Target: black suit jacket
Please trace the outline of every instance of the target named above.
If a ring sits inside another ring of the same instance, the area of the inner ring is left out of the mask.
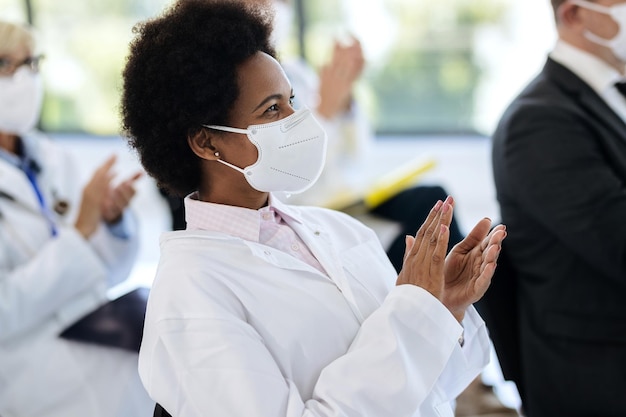
[[[512,103],[503,116],[493,136],[493,165],[495,182],[502,220],[507,225],[506,254],[515,272],[515,280],[505,281],[514,292],[505,293],[514,298],[508,308],[519,344],[518,358],[508,357],[505,362],[518,361],[519,380],[528,417],[626,416],[626,125],[591,88],[567,68],[549,59],[542,72]],[[499,356],[506,356],[507,352],[497,351]],[[494,326],[490,332],[499,333]]]

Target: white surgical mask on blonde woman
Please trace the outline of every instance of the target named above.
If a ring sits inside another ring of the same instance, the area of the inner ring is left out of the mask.
[[[32,129],[36,124],[39,117],[42,103],[43,93],[43,88],[41,76],[25,66],[21,66],[13,75],[0,77],[0,131],[7,133],[20,135],[25,133]]]

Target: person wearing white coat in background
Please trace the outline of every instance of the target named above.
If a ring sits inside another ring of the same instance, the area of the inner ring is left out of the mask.
[[[39,116],[42,91],[38,71],[39,58],[34,55],[34,39],[30,28],[7,22],[0,22],[0,416],[5,417],[141,417],[150,415],[153,404],[140,383],[137,371],[137,354],[120,349],[73,341],[58,336],[62,331],[88,313],[107,302],[107,289],[126,278],[134,262],[138,243],[134,218],[126,208],[134,194],[133,184],[139,173],[113,187],[111,183],[115,158],[111,157],[97,169],[81,193],[81,183],[70,154],[32,128]]]
[[[303,192],[321,175],[326,149],[326,134],[308,109],[293,110],[291,86],[275,56],[270,39],[270,13],[267,8],[224,0],[180,0],[157,18],[137,25],[123,76],[122,111],[124,132],[149,174],[170,193],[185,195],[187,230],[168,232],[161,237],[161,257],[149,299],[139,364],[141,378],[152,398],[174,417],[248,417],[323,416],[366,417],[453,416],[451,402],[480,371],[489,359],[489,344],[484,324],[471,304],[481,298],[490,283],[506,231],[502,224],[490,230],[491,221],[485,218],[446,256],[454,200],[450,197],[436,203],[416,236],[407,236],[404,269],[397,275],[373,231],[348,215],[323,208],[289,206],[276,198],[276,192]]]

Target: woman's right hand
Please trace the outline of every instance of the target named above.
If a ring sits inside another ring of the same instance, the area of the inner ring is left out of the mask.
[[[404,263],[395,285],[412,284],[423,288],[441,301],[443,298],[445,285],[444,268],[449,237],[449,227],[452,219],[453,205],[452,197],[448,197],[444,202],[438,201],[414,237],[407,236]]]
[[[74,226],[83,237],[88,238],[96,231],[102,219],[102,211],[103,203],[108,194],[111,181],[114,175],[112,168],[116,160],[115,154],[102,164],[94,173],[90,180],[83,189],[81,202],[78,216]]]

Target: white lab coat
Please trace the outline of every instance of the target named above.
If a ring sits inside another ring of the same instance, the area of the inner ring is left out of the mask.
[[[137,238],[117,239],[102,225],[88,243],[72,226],[81,191],[73,164],[69,156],[47,139],[30,137],[28,142],[34,145],[35,156],[42,168],[40,187],[47,201],[54,202],[63,199],[69,201],[71,210],[64,216],[57,216],[58,237],[52,238],[49,223],[41,213],[37,198],[25,174],[5,160],[0,159],[0,280],[0,416],[5,417],[76,417],[121,416],[136,417],[149,416],[153,405],[142,388],[136,370],[138,355],[118,349],[68,341],[57,336],[61,331],[93,309],[106,302],[106,289],[127,276],[136,254]]]
[[[308,207],[285,207],[274,200],[276,206],[290,215],[283,217],[310,248],[330,277],[290,255],[267,246],[216,232],[202,231],[168,232],[161,237],[161,258],[150,296],[139,363],[140,375],[150,395],[175,417],[272,417],[319,416],[366,417],[453,416],[451,402],[487,364],[489,353],[488,337],[483,322],[473,308],[468,309],[464,322],[465,346],[458,344],[463,328],[443,305],[425,290],[411,285],[395,286],[396,274],[374,233],[350,216],[324,209]]]

